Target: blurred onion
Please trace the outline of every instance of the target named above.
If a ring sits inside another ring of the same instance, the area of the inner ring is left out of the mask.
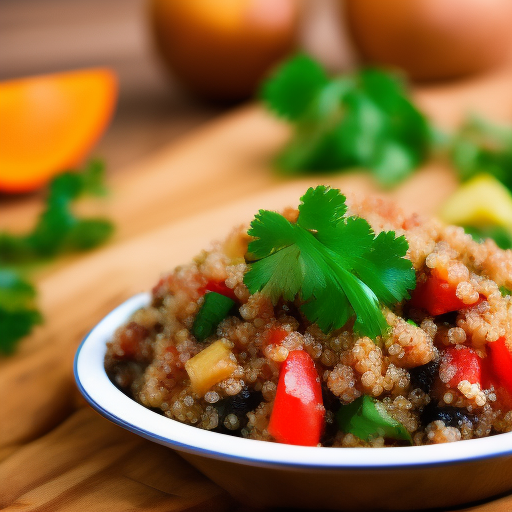
[[[271,67],[295,49],[298,24],[299,4],[296,0],[150,0],[151,22],[159,52],[172,72],[182,83],[201,96],[212,99],[234,101],[244,99],[253,94],[259,83]]]
[[[401,67],[415,80],[432,80],[452,78],[485,70],[504,62],[511,48],[512,18],[512,0],[344,0],[344,4],[347,27],[360,54],[365,61],[376,64]]]

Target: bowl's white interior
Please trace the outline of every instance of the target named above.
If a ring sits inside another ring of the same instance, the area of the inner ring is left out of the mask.
[[[140,294],[131,298],[107,315],[88,335],[78,350],[75,361],[75,377],[80,390],[91,405],[110,420],[153,441],[188,452],[250,464],[268,466],[282,465],[289,466],[361,468],[377,468],[396,466],[411,466],[449,463],[512,454],[512,432],[486,438],[431,446],[368,449],[362,448],[343,449],[333,448],[302,447],[243,439],[207,431],[185,425],[147,409],[125,395],[113,385],[107,376],[104,367],[106,344],[117,327],[127,320],[134,311],[148,303],[150,294]]]

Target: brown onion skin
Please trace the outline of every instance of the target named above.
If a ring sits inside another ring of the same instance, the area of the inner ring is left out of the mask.
[[[159,53],[173,75],[184,85],[203,98],[230,102],[243,100],[253,95],[261,81],[272,67],[295,50],[299,20],[299,2],[295,0],[149,0],[150,21]]]
[[[508,0],[344,0],[342,4],[348,30],[358,52],[364,61],[373,64],[401,68],[415,81],[430,81],[456,78],[480,72],[503,64],[510,54],[512,43],[512,1]]]

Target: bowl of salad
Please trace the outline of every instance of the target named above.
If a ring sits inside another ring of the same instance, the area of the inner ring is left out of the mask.
[[[108,419],[144,437],[171,448],[238,499],[254,507],[266,506],[350,510],[400,510],[453,506],[489,497],[511,489],[512,449],[512,327],[509,322],[512,257],[489,240],[478,244],[459,227],[447,226],[436,220],[407,216],[389,204],[372,199],[351,202],[338,190],[322,186],[307,190],[298,207],[276,212],[260,210],[249,227],[241,227],[187,264],[161,276],[151,291],[133,297],[105,317],[89,334],[76,354],[75,375],[79,388],[90,404]]]

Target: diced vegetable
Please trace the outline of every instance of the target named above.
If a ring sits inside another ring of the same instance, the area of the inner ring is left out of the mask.
[[[275,400],[268,428],[269,433],[280,443],[307,446],[316,446],[319,442],[324,426],[325,409],[323,405],[321,385],[313,359],[304,351],[298,350],[289,353],[281,368]]]
[[[210,280],[204,288],[203,293],[209,292],[215,292],[230,298],[234,301],[238,300],[233,289],[229,288],[224,281],[216,281]]]
[[[230,350],[223,340],[218,340],[187,361],[185,367],[191,382],[192,387],[199,396],[203,396],[211,387],[227,378],[234,372],[237,367],[237,363]]]
[[[508,392],[512,394],[512,353],[504,337],[500,337],[498,340],[488,343],[490,365],[494,374],[498,379],[500,383]]]
[[[269,331],[268,336],[265,342],[266,345],[279,345],[286,337],[289,333],[289,332],[282,328],[276,327],[269,329]]]
[[[141,344],[149,333],[145,327],[132,321],[130,322],[117,333],[120,348],[123,352],[123,356],[117,356],[121,359],[136,359],[140,354]]]
[[[450,312],[470,307],[471,305],[466,304],[456,296],[456,286],[439,277],[434,271],[424,282],[418,282],[410,303],[411,307],[424,309],[433,316],[441,315]]]
[[[474,350],[468,347],[462,346],[457,347],[451,347],[446,350],[442,359],[440,367],[440,376],[450,388],[457,388],[458,383],[465,380],[473,384],[477,384],[482,385],[482,360]],[[449,377],[449,380],[443,379],[443,375]]]
[[[490,174],[480,174],[463,184],[448,200],[441,211],[441,216],[445,222],[452,224],[476,226],[489,225],[512,226],[512,196],[506,187]]]
[[[375,437],[382,436],[387,438],[406,441],[412,444],[411,435],[404,426],[389,415],[384,407],[380,402],[369,396],[363,395],[350,404],[342,406],[339,410],[336,416],[337,422],[340,430],[346,433],[350,433],[366,441],[370,440]]]
[[[203,341],[215,332],[216,328],[220,322],[224,319],[235,304],[235,302],[230,298],[216,292],[207,292],[204,297],[204,301],[195,319],[192,330],[193,334],[198,341]]]

